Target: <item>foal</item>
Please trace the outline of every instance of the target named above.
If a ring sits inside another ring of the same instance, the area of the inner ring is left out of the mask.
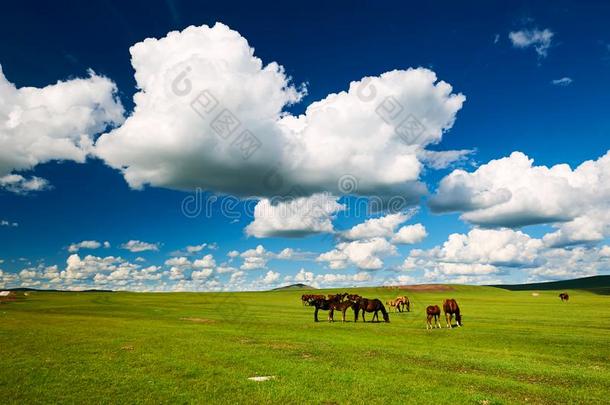
[[[439,319],[441,314],[441,311],[438,305],[433,305],[426,307],[427,321],[427,329],[431,329],[433,328],[432,324],[432,320],[434,317],[434,327],[442,328],[441,327]]]
[[[334,322],[334,311],[336,310],[341,311],[342,315],[342,322],[345,322],[347,320],[345,318],[347,309],[352,308],[357,315],[357,305],[356,301],[348,299],[344,301],[340,302],[335,302],[330,304],[329,317],[329,321]]]

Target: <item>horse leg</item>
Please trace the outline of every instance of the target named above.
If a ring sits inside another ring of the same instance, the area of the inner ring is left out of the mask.
[[[441,324],[440,323],[440,315],[435,315],[435,321],[438,326],[438,328],[442,328]]]
[[[431,316],[429,315],[427,315],[426,326],[426,330],[431,329]]]
[[[334,309],[331,308],[329,311],[328,317],[328,321],[330,322],[334,322]]]
[[[318,309],[317,305],[314,313],[314,320],[315,322],[319,322],[318,319],[318,313],[319,307]]]

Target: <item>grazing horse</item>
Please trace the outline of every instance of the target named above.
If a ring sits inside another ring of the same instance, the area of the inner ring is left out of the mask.
[[[458,327],[462,326],[462,320],[459,307],[455,299],[447,299],[443,301],[443,310],[444,310],[448,328],[452,327],[451,323],[454,315],[457,323]]]
[[[441,327],[439,319],[441,314],[441,311],[438,305],[433,305],[426,307],[427,321],[427,329],[431,329],[434,327],[442,328]],[[434,326],[432,326],[432,320],[434,317]]]
[[[393,307],[394,311],[395,312],[401,312],[400,309],[400,304],[398,300],[388,300],[390,301],[386,301],[386,304],[391,310]]]
[[[397,297],[396,301],[399,306],[399,311],[401,312],[405,310],[405,308],[407,312],[410,312],[410,301],[408,297],[404,296],[399,296],[401,297]]]
[[[562,302],[566,301],[566,303],[569,299],[569,295],[566,293],[560,293],[559,296]]]
[[[373,299],[361,298],[356,302],[355,309],[355,322],[358,318],[358,312],[362,309],[362,316],[363,322],[366,322],[365,317],[365,312],[375,312],[371,321],[379,320],[378,316],[378,312],[381,311],[385,322],[390,322],[389,315],[384,306],[382,302],[378,299]]]

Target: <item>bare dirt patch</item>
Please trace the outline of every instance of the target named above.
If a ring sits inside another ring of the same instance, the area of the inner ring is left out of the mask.
[[[209,319],[203,318],[199,318],[187,317],[185,318],[180,318],[180,320],[185,321],[196,323],[211,324],[216,323],[216,320]]]
[[[427,291],[431,292],[442,291],[452,291],[456,288],[450,286],[438,284],[422,284],[420,285],[413,285],[393,286],[389,286],[385,288],[391,289],[395,289],[409,291]]]

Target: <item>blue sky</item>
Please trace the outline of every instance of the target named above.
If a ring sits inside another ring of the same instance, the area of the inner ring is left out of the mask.
[[[479,284],[563,279],[610,272],[610,172],[609,137],[610,5],[604,2],[555,2],[553,8],[538,2],[451,4],[341,2],[280,6],[229,2],[166,2],[23,3],[6,5],[0,18],[0,211],[0,287],[77,288],[109,288],[143,290],[264,289],[295,282],[327,286],[450,282]],[[185,68],[192,86],[205,89],[263,144],[248,159],[223,141],[170,89]],[[425,139],[413,142],[398,138],[400,123],[382,119],[390,98],[422,125]],[[284,185],[272,191],[259,180],[277,163]],[[407,203],[375,212],[361,207],[379,198],[400,200]],[[357,91],[373,85],[377,94],[372,102],[364,101]],[[289,184],[296,185],[298,200],[276,204],[277,198],[291,193]],[[195,216],[184,212],[185,197],[200,202]],[[345,190],[341,181],[353,181],[353,190]]]

